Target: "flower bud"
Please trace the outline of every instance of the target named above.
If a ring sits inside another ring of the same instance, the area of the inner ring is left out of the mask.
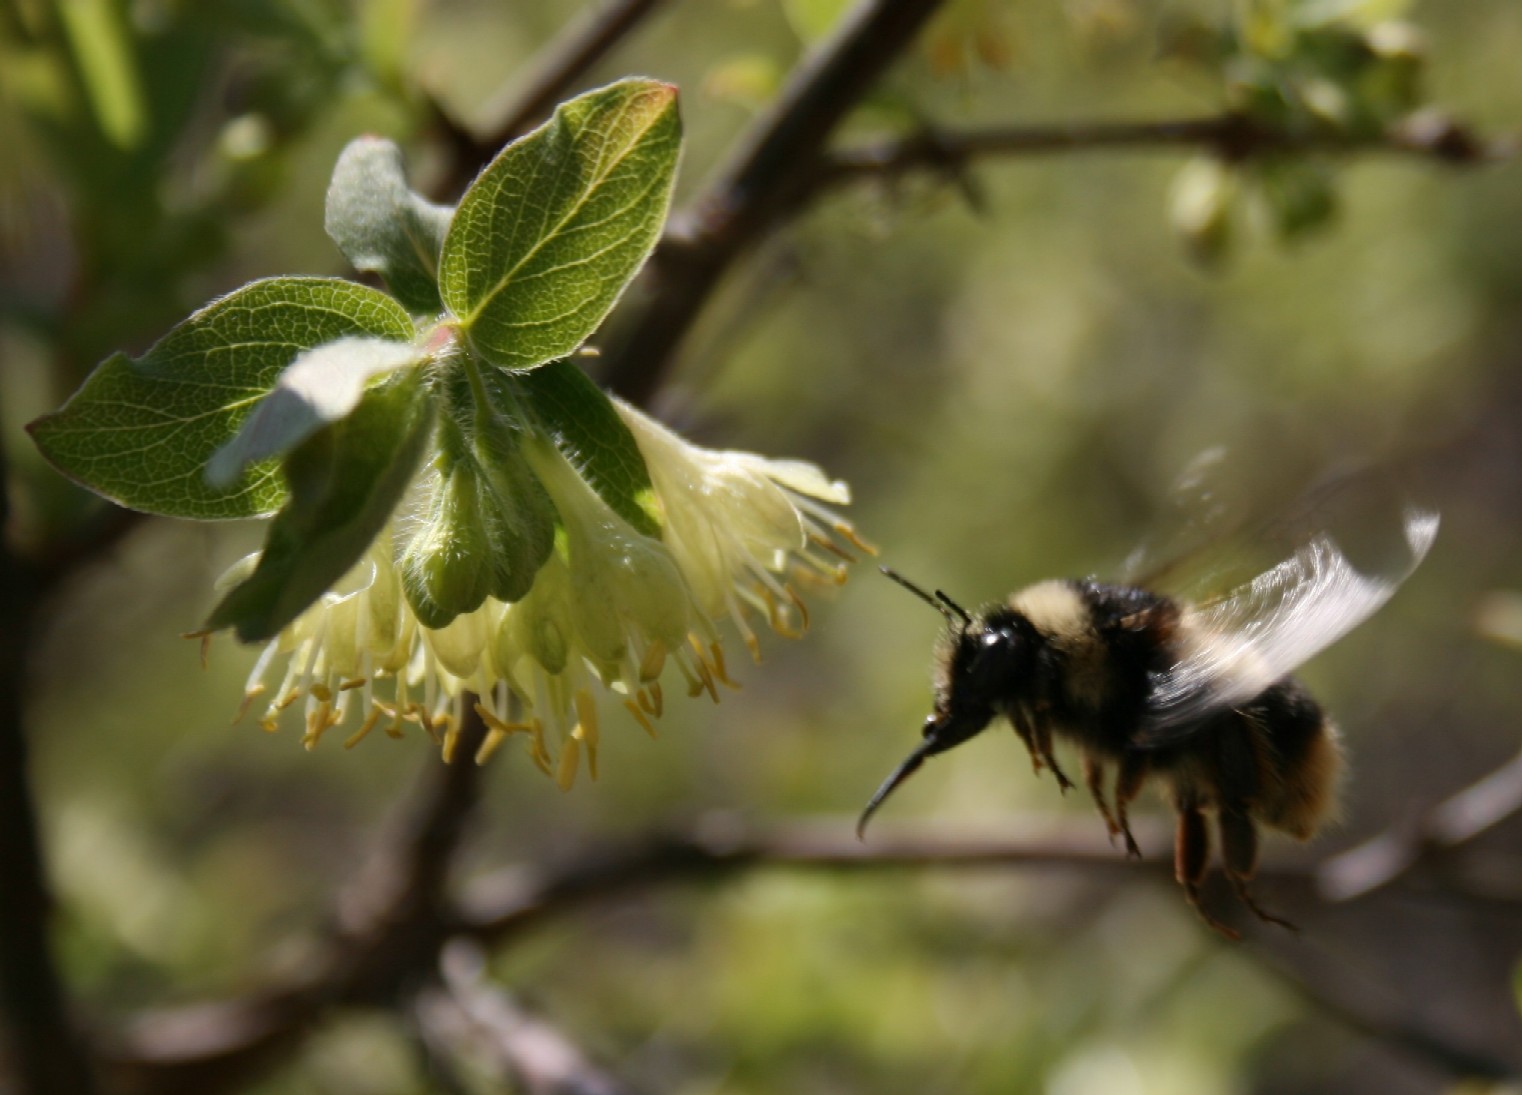
[[[475,474],[469,467],[459,462],[444,475],[422,529],[408,545],[401,560],[401,580],[408,602],[423,626],[437,629],[448,625],[458,614],[478,609],[490,591],[492,577],[490,567],[492,540],[480,517]]]

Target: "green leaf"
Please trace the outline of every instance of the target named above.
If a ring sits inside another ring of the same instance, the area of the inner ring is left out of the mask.
[[[228,593],[211,615],[206,627],[213,630],[232,626],[241,640],[251,642],[271,639],[330,588],[359,560],[391,515],[416,470],[432,427],[434,402],[428,397],[421,374],[413,371],[366,393],[353,412],[308,439],[288,456],[283,465],[291,490],[291,500],[273,519],[260,560],[252,575]]]
[[[290,450],[324,426],[349,414],[358,404],[368,383],[380,375],[420,363],[427,354],[414,344],[374,338],[346,337],[301,353],[281,375],[274,388],[256,406],[233,439],[214,453],[206,468],[206,481],[215,488],[231,485],[248,465]]]
[[[325,214],[325,230],[357,270],[380,274],[399,301],[414,315],[433,315],[443,311],[437,283],[438,259],[454,210],[428,201],[408,188],[401,150],[391,141],[375,137],[362,137],[350,142],[339,157],[328,189]]]
[[[560,450],[581,473],[593,490],[637,531],[658,538],[663,528],[649,472],[635,439],[607,395],[571,361],[561,360],[510,378],[515,397],[534,417]]]
[[[487,361],[510,368],[530,368],[569,354],[597,328],[655,244],[666,215],[680,147],[680,127],[674,87],[651,81],[630,79],[584,95],[561,106],[547,124],[505,148],[464,194],[444,242],[440,268],[440,288],[444,301],[475,348]]]
[[[253,464],[225,489],[208,485],[203,472],[213,453],[232,439],[256,404],[276,383],[283,370],[303,351],[353,335],[407,341],[414,333],[406,312],[384,293],[341,279],[273,278],[249,284],[188,317],[137,360],[118,353],[104,361],[60,410],[37,420],[28,427],[43,454],[66,475],[123,506],[161,515],[207,520],[256,516],[278,509],[287,493],[274,460]]]

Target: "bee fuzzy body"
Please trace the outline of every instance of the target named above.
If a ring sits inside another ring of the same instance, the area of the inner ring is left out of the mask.
[[[1037,773],[1048,768],[1064,791],[1074,784],[1056,759],[1057,742],[1077,750],[1083,778],[1113,838],[1123,838],[1128,854],[1141,855],[1128,824],[1128,808],[1148,781],[1158,781],[1176,813],[1175,872],[1188,900],[1211,926],[1234,939],[1237,933],[1210,915],[1199,902],[1214,828],[1225,873],[1245,906],[1266,921],[1292,926],[1258,906],[1246,886],[1257,870],[1260,826],[1306,841],[1334,815],[1342,760],[1336,727],[1292,674],[1300,665],[1380,608],[1426,555],[1440,524],[1436,511],[1406,505],[1400,522],[1406,553],[1372,574],[1354,565],[1329,533],[1310,534],[1281,562],[1217,598],[1186,602],[1133,585],[1083,580],[1045,580],[970,614],[941,591],[927,592],[888,568],[883,573],[938,610],[948,625],[936,653],[933,712],[925,720],[922,742],[879,787],[860,816],[858,834],[885,799],[928,759],[971,739],[1002,716],[1027,746]]]
[[[1211,640],[1197,633],[1193,614],[1171,599],[1136,588],[1085,581],[1047,581],[1012,595],[1004,607],[1028,620],[1039,649],[1034,672],[1021,680],[1006,681],[1006,694],[994,707],[1022,730],[1044,720],[1054,737],[1071,741],[1083,753],[1086,765],[1144,766],[1167,784],[1175,803],[1194,803],[1205,809],[1246,808],[1264,823],[1304,841],[1333,814],[1341,760],[1335,727],[1305,689],[1292,677],[1275,682],[1253,698],[1212,713],[1182,744],[1149,746],[1144,737],[1155,677],[1182,661],[1185,652]]]
[[[1258,906],[1246,887],[1257,870],[1260,825],[1306,841],[1333,815],[1342,764],[1336,729],[1312,696],[1290,675],[1271,682],[1233,686],[1229,674],[1260,674],[1264,667],[1248,656],[1226,661],[1219,671],[1234,702],[1208,707],[1173,724],[1161,721],[1159,682],[1195,655],[1219,645],[1220,638],[1193,607],[1141,588],[1082,580],[1050,580],[1033,585],[968,615],[939,593],[934,598],[910,587],[944,612],[950,625],[937,650],[933,713],[926,719],[924,745],[881,787],[862,820],[924,759],[969,739],[1000,716],[1008,720],[1029,750],[1035,771],[1050,770],[1064,791],[1074,785],[1055,756],[1058,741],[1077,749],[1085,782],[1113,838],[1121,838],[1130,855],[1142,854],[1129,829],[1129,807],[1148,781],[1158,781],[1177,816],[1175,872],[1188,900],[1211,926],[1234,939],[1237,933],[1203,909],[1199,890],[1209,868],[1212,826],[1219,842],[1222,866],[1241,901],[1263,920],[1293,926]]]
[[[1174,744],[1149,746],[1147,738],[1155,680],[1212,637],[1200,632],[1194,613],[1174,600],[1138,588],[1087,581],[1045,581],[975,616],[967,630],[979,635],[1022,630],[1030,649],[1017,655],[990,707],[1008,718],[1029,749],[1036,769],[1050,768],[1064,790],[1073,784],[1056,760],[1053,740],[1071,742],[1081,755],[1084,779],[1112,835],[1123,838],[1130,854],[1141,854],[1128,827],[1129,806],[1148,779],[1160,781],[1177,814],[1176,874],[1196,907],[1209,859],[1208,817],[1214,817],[1225,871],[1245,903],[1267,919],[1276,920],[1256,905],[1245,888],[1257,869],[1259,824],[1308,840],[1332,813],[1341,765],[1335,729],[1318,705],[1293,677],[1280,680],[1244,702],[1212,712]],[[950,690],[943,685],[939,697],[948,702]],[[955,679],[959,665],[941,679]],[[1207,915],[1214,927],[1230,931]]]

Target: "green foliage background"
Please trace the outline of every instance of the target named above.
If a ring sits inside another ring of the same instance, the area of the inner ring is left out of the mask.
[[[1445,523],[1432,557],[1389,607],[1305,673],[1343,725],[1355,763],[1342,826],[1319,844],[1332,849],[1396,824],[1486,772],[1518,747],[1518,654],[1476,637],[1473,616],[1488,594],[1522,586],[1522,169],[1514,162],[1466,173],[1391,155],[1338,162],[1342,213],[1328,231],[1286,244],[1243,222],[1227,263],[1207,272],[1189,262],[1166,217],[1178,152],[1082,153],[977,164],[981,212],[940,180],[841,192],[774,237],[724,288],[655,410],[700,442],[810,458],[854,484],[853,520],[897,568],[971,603],[1041,577],[1111,570],[1147,530],[1172,472],[1205,446],[1228,443],[1254,494],[1269,495],[1345,458],[1416,454]],[[1155,877],[999,870],[829,876],[760,871],[718,888],[658,890],[568,916],[494,959],[494,973],[616,1070],[652,1092],[1171,1092],[1433,1090],[1435,1075],[1328,1022],[1245,953],[1219,945]],[[23,542],[43,543],[95,505],[41,464],[20,425],[55,406],[111,351],[138,354],[189,310],[257,275],[346,273],[321,228],[326,177],[345,142],[367,130],[401,141],[421,189],[440,165],[422,92],[465,121],[481,120],[579,4],[503,5],[492,0],[35,4],[10,0],[0,61],[0,419]],[[231,721],[254,652],[219,641],[204,672],[184,639],[214,602],[213,579],[258,539],[253,527],[151,521],[61,596],[35,663],[32,718],[37,786],[66,916],[61,939],[70,978],[105,1014],[232,993],[304,960],[341,881],[354,875],[407,798],[430,752],[419,738],[301,752],[296,725],[271,738]],[[929,696],[923,672],[938,623],[922,606],[863,568],[800,644],[768,638],[764,667],[736,666],[742,693],[671,705],[657,744],[609,709],[600,782],[562,795],[511,748],[500,755],[468,857],[481,870],[727,813],[751,822],[823,814],[842,827],[914,738]],[[1127,0],[1069,0],[1048,5],[962,3],[859,115],[853,137],[905,131],[915,117],[947,124],[1208,115],[1221,101],[1209,79],[1158,54],[1155,6]],[[1349,971],[1342,984],[1499,1052],[1522,1042],[1507,988],[1521,937],[1513,915],[1403,897],[1302,918],[1306,936],[1254,945]],[[680,86],[688,140],[676,202],[689,198],[800,50],[801,3],[671,4],[587,81],[641,72]],[[1522,115],[1522,10],[1508,0],[1449,0],[1412,9],[1431,37],[1433,97],[1483,133],[1515,130]],[[1031,775],[1013,735],[991,734],[934,765],[896,800],[883,823],[1042,828],[1088,816]],[[435,1091],[402,1023],[380,1016],[337,1020],[261,1091]],[[945,50],[967,26],[995,29],[1006,62],[943,71]],[[1513,821],[1483,846],[1514,864],[1522,839]]]

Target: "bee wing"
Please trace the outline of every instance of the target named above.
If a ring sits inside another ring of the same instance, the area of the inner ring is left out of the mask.
[[[1185,647],[1181,660],[1167,670],[1153,675],[1148,715],[1133,743],[1139,749],[1154,749],[1177,743],[1197,731],[1212,714],[1255,697],[1375,612],[1424,558],[1435,537],[1440,520],[1436,511],[1408,507],[1403,516],[1404,558],[1379,574],[1367,574],[1356,568],[1329,534],[1317,534],[1289,557],[1221,599],[1189,609],[1183,636]]]

